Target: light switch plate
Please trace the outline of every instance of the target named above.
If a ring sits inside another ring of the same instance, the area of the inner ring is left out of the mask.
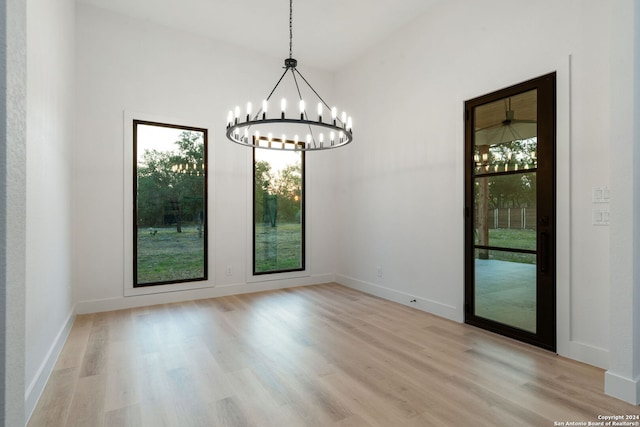
[[[608,186],[597,186],[592,188],[592,203],[610,203],[610,191]]]
[[[592,211],[593,225],[600,226],[610,226],[610,215],[609,204],[606,205],[595,206]]]

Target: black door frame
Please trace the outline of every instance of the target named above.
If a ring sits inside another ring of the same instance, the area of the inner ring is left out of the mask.
[[[556,352],[556,159],[556,73],[554,72],[465,102],[465,311],[465,323],[472,325],[552,351]],[[474,194],[473,188],[474,178],[474,109],[488,103],[529,91],[537,89],[537,143],[538,162],[537,169],[537,244],[536,248],[537,284],[536,299],[537,309],[536,334],[484,318],[475,315],[475,287]]]

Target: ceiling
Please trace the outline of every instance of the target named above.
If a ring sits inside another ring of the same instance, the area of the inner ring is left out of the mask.
[[[515,121],[520,120],[533,121],[537,120],[537,90],[531,90],[529,91],[505,98],[486,104],[480,106],[475,109],[475,122],[476,130],[502,124],[506,117],[508,109],[513,111]]]
[[[521,139],[534,138],[537,134],[537,89],[525,92],[475,107],[474,112],[475,135],[474,140],[476,145],[495,145]]]
[[[427,12],[443,0],[294,0],[293,5],[293,57],[297,59],[301,66],[305,64],[333,71],[350,62],[354,57],[371,48],[416,17]],[[77,0],[78,3],[89,4],[118,13],[228,42],[273,56],[289,57],[289,1],[285,0]]]

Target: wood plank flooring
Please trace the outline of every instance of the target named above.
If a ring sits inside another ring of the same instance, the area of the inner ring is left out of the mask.
[[[603,395],[603,371],[533,347],[334,284],[328,284],[78,316],[53,373],[29,423],[29,427],[82,426],[94,427],[111,426],[234,426],[341,426],[553,426],[555,421],[598,421],[598,415],[640,414],[640,408]]]

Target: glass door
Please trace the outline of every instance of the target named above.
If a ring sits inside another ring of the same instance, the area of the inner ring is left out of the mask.
[[[465,135],[466,153],[465,183],[466,189],[465,322],[555,351],[555,73],[466,102],[466,130]]]

